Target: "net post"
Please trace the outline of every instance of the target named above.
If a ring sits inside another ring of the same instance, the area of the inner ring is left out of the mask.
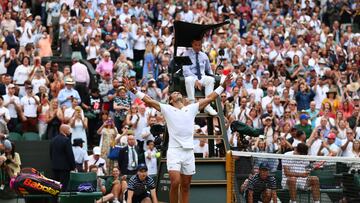
[[[233,198],[232,196],[233,192],[233,175],[234,171],[232,155],[232,151],[230,149],[226,154],[226,166],[227,184],[227,203],[231,203]]]

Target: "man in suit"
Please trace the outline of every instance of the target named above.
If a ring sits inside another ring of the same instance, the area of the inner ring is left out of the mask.
[[[61,124],[59,131],[60,133],[51,140],[50,147],[50,156],[52,168],[53,169],[54,179],[62,183],[63,187],[62,188],[63,191],[66,191],[70,176],[70,171],[75,169],[75,163],[74,154],[73,154],[71,141],[69,137],[71,134],[71,127],[65,124]]]
[[[134,136],[132,135],[128,135],[127,141],[129,145],[125,147],[120,150],[119,155],[118,163],[122,174],[131,175],[135,175],[137,171],[137,168],[140,163],[144,163],[144,158],[143,153],[139,153],[142,151],[136,145],[136,141]]]

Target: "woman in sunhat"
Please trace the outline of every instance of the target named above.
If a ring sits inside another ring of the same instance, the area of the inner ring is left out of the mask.
[[[321,104],[330,103],[331,107],[332,113],[336,113],[336,112],[338,109],[340,105],[340,101],[337,97],[337,90],[336,88],[332,88],[325,94],[327,94],[327,98],[326,98],[321,102],[323,103]]]

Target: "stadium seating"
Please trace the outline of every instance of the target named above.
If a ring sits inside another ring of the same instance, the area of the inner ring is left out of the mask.
[[[39,134],[37,133],[31,132],[27,132],[23,134],[23,140],[26,141],[39,141],[40,139]]]
[[[88,192],[90,193],[82,192],[75,192],[78,190],[78,186],[83,183],[92,183],[95,188],[97,184],[96,173],[77,173],[73,172],[71,173],[70,174],[70,178],[68,187],[68,191],[70,191],[69,195],[66,195],[60,196],[60,202],[63,203],[71,203],[75,202],[88,203],[93,203],[95,199],[101,198],[102,194],[101,192]]]
[[[14,141],[21,141],[23,138],[21,134],[16,132],[10,132],[8,138],[9,140]]]

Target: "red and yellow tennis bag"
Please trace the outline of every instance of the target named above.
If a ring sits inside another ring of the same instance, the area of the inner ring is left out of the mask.
[[[58,182],[47,178],[41,174],[35,169],[31,168],[24,168],[21,172],[17,177],[12,179],[10,183],[10,187],[15,190],[16,193],[22,196],[26,195],[43,194],[48,194],[54,196],[58,196],[61,191],[61,187],[62,187],[61,183]]]

